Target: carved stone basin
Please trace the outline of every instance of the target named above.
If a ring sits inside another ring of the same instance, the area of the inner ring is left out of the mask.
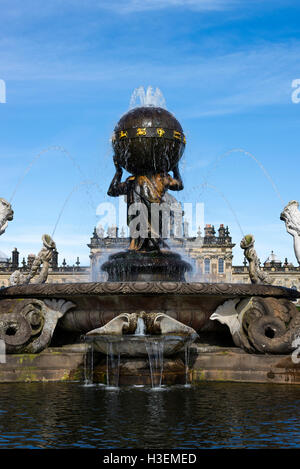
[[[110,335],[94,336],[90,335],[85,338],[87,342],[92,343],[95,351],[106,355],[108,354],[132,357],[147,357],[149,352],[151,355],[151,350],[156,349],[156,350],[160,349],[164,356],[170,356],[177,353],[186,345],[193,342],[194,338],[186,336],[174,335],[155,335],[157,336],[149,335],[144,336],[130,335],[121,335],[123,336]]]
[[[194,329],[186,325],[163,313],[147,313],[143,310],[139,314],[133,313],[124,313],[109,321],[106,325],[88,332],[84,339],[94,344],[95,350],[108,355],[122,355],[136,357],[148,356],[154,354],[159,354],[167,356],[172,355],[178,352],[186,345],[188,345],[195,341],[198,336]]]
[[[300,293],[295,290],[277,286],[269,285],[207,283],[193,282],[104,282],[94,283],[51,284],[35,284],[23,285],[5,288],[0,290],[0,314],[13,311],[16,306],[20,307],[20,300],[31,299],[65,299],[75,304],[72,310],[68,311],[59,319],[58,326],[65,331],[71,331],[79,335],[103,326],[115,317],[122,313],[131,313],[143,310],[148,313],[155,312],[161,312],[193,328],[198,332],[208,325],[210,317],[218,306],[222,305],[227,299],[256,297],[265,298],[271,297],[278,299],[295,300],[300,297]]]

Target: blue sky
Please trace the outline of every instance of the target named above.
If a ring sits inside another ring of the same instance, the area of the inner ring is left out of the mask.
[[[64,204],[64,210],[54,236],[60,254],[71,266],[79,255],[83,264],[88,264],[89,251],[86,245],[99,218],[95,210],[99,203],[109,201],[106,192],[114,171],[109,140],[114,126],[122,114],[128,110],[131,93],[135,87],[152,85],[162,90],[169,110],[179,119],[187,136],[187,146],[181,165],[186,190],[177,195],[182,202],[205,202],[205,223],[229,225],[236,246],[234,250],[234,264],[243,261],[239,243],[242,236],[236,218],[245,233],[254,233],[258,253],[263,261],[272,248],[280,258],[286,257],[296,264],[291,239],[278,216],[288,200],[299,199],[298,181],[300,105],[291,102],[292,80],[300,77],[300,8],[295,1],[183,0],[102,0],[47,0],[0,0],[1,14],[0,43],[0,79],[5,80],[7,89],[6,104],[0,104],[0,157],[2,173],[1,196],[9,199],[13,195],[14,220],[0,240],[0,250],[9,253],[16,245],[22,257],[41,248],[41,234],[47,232],[51,234]],[[280,198],[257,163],[250,157],[249,152],[262,164],[278,188]],[[28,172],[24,174],[34,158],[34,162]]]

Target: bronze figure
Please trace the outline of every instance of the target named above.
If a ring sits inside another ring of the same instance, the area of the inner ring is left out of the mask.
[[[136,175],[128,177],[125,182],[121,182],[123,171],[116,157],[114,157],[114,163],[116,168],[116,172],[108,191],[108,195],[114,197],[124,195],[127,197],[127,208],[128,214],[127,221],[129,228],[131,221],[137,216],[129,213],[129,209],[132,204],[143,204],[146,210],[139,211],[142,218],[144,214],[144,225],[147,226],[146,237],[139,236],[135,237],[131,236],[129,250],[134,251],[146,251],[154,249],[158,250],[162,247],[167,247],[167,245],[155,228],[151,220],[151,204],[162,204],[164,195],[167,190],[179,191],[183,189],[183,185],[179,169],[177,164],[173,170],[173,177],[169,174],[165,172],[161,172],[154,174]]]

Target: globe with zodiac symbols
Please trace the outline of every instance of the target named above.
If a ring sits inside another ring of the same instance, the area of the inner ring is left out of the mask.
[[[171,170],[176,166],[183,154],[185,147],[186,140],[181,126],[177,119],[168,111],[160,107],[146,106],[142,106],[133,109],[122,116],[114,130],[112,141],[115,157],[120,165],[130,173],[134,175],[152,173],[167,172]]]

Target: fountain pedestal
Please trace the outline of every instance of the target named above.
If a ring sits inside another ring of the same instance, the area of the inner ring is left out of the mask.
[[[137,282],[162,281],[166,282],[171,281],[185,282],[185,272],[192,270],[190,264],[182,260],[179,254],[169,251],[149,251],[143,252],[125,251],[111,255],[108,261],[103,264],[101,269],[108,273],[108,282]]]

